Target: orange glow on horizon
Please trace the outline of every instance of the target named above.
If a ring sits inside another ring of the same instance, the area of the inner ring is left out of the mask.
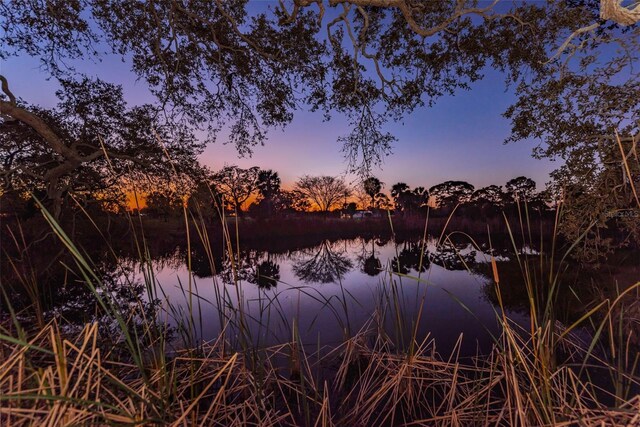
[[[126,207],[128,211],[141,210],[147,207],[146,200],[146,196],[138,192],[128,191],[126,194]]]

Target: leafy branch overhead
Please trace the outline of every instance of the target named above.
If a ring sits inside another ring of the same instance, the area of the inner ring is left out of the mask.
[[[76,72],[67,62],[90,54],[99,58],[104,49],[129,59],[136,75],[145,80],[162,105],[177,118],[207,129],[211,138],[222,125],[230,126],[230,140],[242,155],[251,153],[251,146],[265,142],[267,128],[289,124],[295,110],[301,107],[349,115],[355,133],[342,138],[347,156],[355,167],[371,168],[387,153],[393,138],[381,129],[386,120],[399,118],[414,109],[479,79],[484,66],[507,47],[499,43],[502,35],[520,32],[517,16],[535,12],[536,7],[523,6],[512,13],[500,14],[492,11],[497,2],[482,8],[473,7],[462,1],[452,4],[443,2],[365,1],[297,1],[289,11],[283,2],[265,11],[247,2],[183,2],[168,0],[149,2],[79,1],[49,7],[48,2],[5,2],[0,6],[4,48],[0,58],[27,53],[40,59],[43,67],[58,79]],[[518,58],[517,62],[535,63],[545,52],[539,47],[527,58]],[[536,39],[525,26],[520,42]]]

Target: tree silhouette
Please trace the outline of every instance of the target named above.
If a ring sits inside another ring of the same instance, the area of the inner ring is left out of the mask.
[[[570,59],[588,58],[589,50],[616,38],[628,43],[626,51],[634,53],[634,34],[604,20],[631,24],[638,16],[615,0],[603,0],[602,19],[598,5],[587,2],[519,3],[496,10],[495,3],[479,6],[472,2],[432,2],[425,8],[407,0],[294,1],[290,4],[281,2],[265,10],[252,8],[250,2],[188,2],[162,1],[151,5],[141,2],[119,2],[107,0],[96,2],[61,2],[52,7],[46,2],[4,2],[0,4],[0,25],[3,31],[2,60],[12,55],[29,55],[41,61],[42,68],[58,79],[75,73],[68,60],[85,57],[98,60],[101,55],[114,54],[128,59],[134,72],[163,106],[213,134],[224,125],[230,129],[229,139],[243,155],[266,139],[266,127],[278,127],[291,122],[296,106],[305,105],[328,112],[332,109],[348,118],[353,131],[342,137],[346,156],[368,169],[388,153],[393,136],[381,130],[387,120],[400,120],[406,114],[482,77],[483,68],[490,65],[506,71],[509,83],[528,83],[517,88],[524,95],[549,92],[546,82],[559,80],[557,71]],[[537,126],[522,126],[525,131],[536,133]],[[548,54],[562,46],[549,62]],[[581,29],[564,43],[568,33]],[[588,83],[562,82],[563,86]],[[582,69],[588,70],[590,62],[586,59]],[[626,61],[633,64],[634,54]]]
[[[243,215],[242,206],[258,189],[258,179],[259,167],[254,167],[247,169],[243,169],[236,166],[226,166],[212,176],[212,186],[218,192],[223,194],[225,202],[229,207],[233,211],[239,215]]]
[[[371,199],[370,207],[375,207],[375,201],[376,197],[382,189],[383,184],[378,178],[371,176],[364,180],[362,184],[363,188],[365,192]]]
[[[280,190],[281,181],[277,173],[272,170],[259,170],[257,178],[257,188],[261,196],[265,199],[271,199],[275,197]]]
[[[393,185],[391,190],[391,194],[395,204],[395,208],[403,212],[406,211],[408,206],[410,202],[410,198],[408,195],[410,191],[410,187],[406,183],[400,182]]]
[[[441,207],[452,207],[460,203],[465,203],[470,201],[474,190],[474,186],[464,181],[447,181],[429,188],[430,195],[434,197],[436,202],[436,206]]]
[[[472,196],[472,202],[482,205],[483,204],[490,204],[496,206],[502,206],[505,201],[505,195],[503,191],[501,186],[493,185],[489,185],[489,186],[481,188],[475,191]]]
[[[257,178],[257,187],[260,197],[258,204],[258,208],[259,212],[262,212],[268,216],[272,216],[276,211],[281,182],[277,172],[270,170],[259,170]]]
[[[429,199],[429,192],[423,187],[420,186],[415,188],[412,192],[412,201],[411,206],[412,210],[416,211],[427,206]]]
[[[172,216],[177,216],[181,214],[183,205],[183,199],[173,191],[159,191],[155,190],[148,194],[146,198],[146,208],[144,208],[144,212],[154,216],[161,216],[166,220]]]
[[[180,178],[175,173],[199,177],[196,156],[204,147],[185,126],[164,122],[157,108],[147,105],[129,108],[124,100],[121,87],[98,80],[84,78],[78,81],[63,80],[57,94],[60,101],[56,107],[49,110],[20,103],[11,93],[5,79],[2,85],[4,93],[9,95],[10,101],[0,100],[0,158],[3,168],[0,174],[4,180],[4,192],[19,192],[43,190],[46,197],[44,201],[56,218],[60,216],[65,201],[71,194],[79,200],[86,196],[94,199],[122,186],[124,182],[146,178],[145,182],[157,183],[170,178],[174,182]],[[167,163],[165,154],[171,157],[175,170]],[[159,140],[164,145],[166,152],[159,148]]]
[[[340,206],[350,195],[350,191],[344,181],[335,177],[327,176],[314,177],[306,175],[300,178],[295,184],[295,189],[306,198],[307,198],[311,205],[323,212],[327,212],[333,208]]]
[[[522,202],[528,202],[532,201],[535,194],[536,186],[535,181],[529,178],[522,176],[509,180],[506,184],[506,189],[512,200]]]
[[[375,206],[380,209],[388,210],[393,208],[391,201],[387,195],[383,193],[378,193],[375,197]]]
[[[640,101],[638,96],[640,39],[637,35],[638,9],[634,2],[614,0],[588,1],[518,2],[496,8],[497,1],[480,6],[476,1],[434,2],[363,0],[277,2],[272,8],[253,8],[249,1],[182,2],[167,0],[149,2],[92,1],[52,2],[1,1],[0,20],[3,46],[0,61],[12,56],[29,56],[37,59],[47,76],[63,82],[78,81],[82,71],[70,66],[79,58],[98,60],[111,54],[123,58],[156,99],[169,123],[190,123],[192,130],[205,130],[210,141],[222,127],[229,130],[229,141],[244,155],[266,140],[267,130],[290,123],[298,106],[346,117],[352,130],[339,138],[351,168],[367,172],[388,154],[395,137],[382,129],[388,121],[400,121],[410,113],[482,78],[487,66],[504,72],[506,82],[516,89],[517,100],[504,114],[512,121],[511,142],[535,137],[542,141],[533,154],[537,157],[562,158],[565,162],[552,176],[563,187],[582,181],[591,184],[586,194],[599,208],[594,210],[574,197],[575,218],[588,218],[605,228],[608,210],[628,209],[637,199],[638,162],[627,162],[637,153]],[[17,141],[45,155],[23,154],[39,166],[23,174],[30,188],[45,188],[57,214],[68,190],[68,181],[105,184],[109,179],[106,157],[97,150],[98,144],[65,136],[86,126],[52,126],[51,115],[21,106],[2,76],[2,124],[19,125],[46,143],[43,151],[32,138],[6,137],[0,145],[4,163],[10,163],[2,175],[15,175],[24,169],[12,160]],[[118,105],[106,90],[84,112]],[[134,162],[139,156],[115,149],[109,158]],[[621,226],[637,235],[640,227],[632,218]],[[617,169],[624,161],[629,167],[623,178]],[[75,180],[79,168],[86,179]],[[65,116],[55,122],[74,121]],[[55,173],[41,170],[52,165]]]
[[[306,196],[298,191],[294,190],[290,191],[281,190],[277,197],[277,210],[281,211],[304,212],[310,210],[310,205],[308,200]]]
[[[196,187],[189,196],[187,203],[189,208],[197,217],[201,215],[206,219],[211,220],[215,218],[221,218],[227,207],[224,200],[224,195],[213,185],[211,185],[212,179],[205,177],[197,183]]]

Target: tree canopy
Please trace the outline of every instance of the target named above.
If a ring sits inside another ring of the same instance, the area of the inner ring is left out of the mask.
[[[229,210],[241,215],[243,211],[242,207],[255,193],[258,189],[258,182],[260,170],[258,167],[252,167],[247,169],[243,169],[235,166],[226,166],[211,176],[211,186],[218,192],[223,195],[226,206]]]
[[[557,78],[526,81],[526,75],[547,75],[577,51],[601,45],[603,40],[621,36],[619,28],[600,20],[598,6],[586,1],[515,2],[512,6],[495,2],[479,5],[477,1],[435,2],[360,0],[279,2],[265,9],[247,1],[224,2],[220,0],[189,2],[162,0],[151,3],[77,0],[70,2],[57,2],[54,8],[47,2],[4,2],[0,5],[3,47],[0,59],[24,53],[38,58],[52,76],[61,77],[76,73],[68,63],[87,56],[101,58],[108,54],[123,56],[167,110],[214,133],[224,124],[230,126],[230,140],[241,153],[249,153],[253,145],[264,142],[267,128],[288,124],[299,107],[348,115],[353,131],[341,138],[352,167],[369,168],[388,152],[394,137],[382,129],[386,120],[397,120],[414,110],[481,78],[484,66],[491,65],[507,72],[507,81],[528,83],[519,90],[523,95]],[[548,63],[549,52],[562,48],[562,53]],[[608,19],[619,19],[619,15],[608,9]],[[588,31],[572,32],[592,23]]]
[[[64,200],[71,195],[79,199],[92,192],[94,199],[122,185],[123,181],[144,177],[151,180],[166,179],[172,174],[196,175],[197,156],[203,147],[188,127],[171,125],[164,121],[155,106],[147,105],[128,108],[120,87],[102,81],[86,79],[78,81],[62,81],[62,88],[57,94],[60,101],[56,108],[48,109],[22,103],[13,96],[7,84],[3,81],[4,94],[12,95],[8,101],[0,101],[4,118],[0,123],[0,158],[5,191],[41,191],[47,198],[54,216],[59,216]],[[169,161],[174,163],[175,168],[167,167]]]
[[[309,176],[303,176],[295,183],[295,190],[306,198],[309,202],[311,206],[323,212],[327,212],[332,209],[342,205],[346,202],[351,192],[348,186],[339,178],[328,176],[321,176],[317,177]]]

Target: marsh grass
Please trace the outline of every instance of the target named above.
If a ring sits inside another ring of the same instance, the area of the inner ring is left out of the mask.
[[[346,289],[341,300],[328,300],[300,286],[296,291],[312,296],[335,314],[344,332],[343,343],[331,348],[303,345],[297,319],[285,319],[278,312],[278,295],[262,302],[260,319],[244,310],[243,284],[234,272],[232,286],[218,286],[214,277],[215,301],[203,300],[194,279],[180,285],[186,305],[173,304],[158,290],[141,217],[129,219],[143,274],[147,300],[162,300],[162,309],[154,314],[143,310],[144,300],[123,308],[106,288],[91,261],[41,205],[50,227],[72,256],[75,265],[66,266],[80,276],[103,316],[75,331],[53,320],[47,323],[38,306],[34,306],[39,328],[23,328],[24,317],[12,311],[0,330],[0,423],[8,425],[302,425],[315,426],[352,425],[639,425],[640,405],[637,347],[628,333],[630,297],[637,294],[640,282],[588,307],[580,318],[566,326],[556,319],[555,304],[571,248],[559,257],[555,240],[537,256],[524,256],[516,241],[534,243],[526,205],[521,207],[519,222],[513,227],[505,217],[529,302],[529,326],[524,328],[510,321],[501,297],[501,289],[509,284],[500,280],[500,265],[493,256],[488,260],[498,301],[495,314],[502,328],[490,352],[471,358],[460,358],[461,335],[450,354],[440,355],[432,338],[417,334],[426,296],[416,299],[412,284],[429,281],[429,277],[401,274],[389,265],[379,287],[377,307],[363,329],[353,332],[349,319]],[[208,220],[197,207],[183,212],[187,235],[187,254],[197,239],[215,273],[214,248],[206,225]],[[216,308],[222,331],[214,342],[201,340],[203,303]],[[291,339],[274,346],[261,345],[261,331],[268,331],[274,317],[287,325]],[[238,227],[230,228],[220,208],[223,237],[233,268],[240,240]],[[419,306],[416,316],[408,316],[404,306],[405,296]],[[105,346],[105,321],[119,336]],[[591,331],[589,342],[578,338],[578,327]],[[454,236],[443,228],[439,241],[444,244]],[[171,332],[167,326],[171,317],[177,326]],[[256,335],[249,326],[253,323],[261,327]],[[27,289],[38,289],[26,278]]]

